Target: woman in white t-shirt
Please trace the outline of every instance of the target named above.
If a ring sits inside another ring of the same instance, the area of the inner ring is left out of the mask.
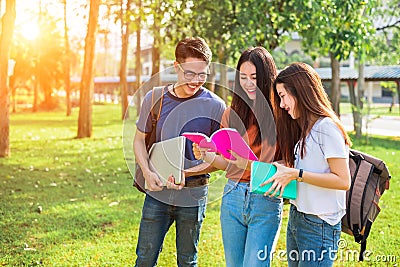
[[[287,255],[289,266],[332,266],[337,252],[341,229],[341,219],[345,213],[345,195],[351,181],[348,160],[349,148],[352,142],[333,110],[317,73],[311,66],[303,63],[293,63],[279,73],[274,83],[274,100],[273,105],[275,109],[278,145],[282,162],[274,163],[279,171],[267,182],[273,182],[271,189],[265,194],[276,194],[278,190],[282,191],[291,180],[298,180],[298,194],[297,199],[291,201],[291,205],[287,230]]]

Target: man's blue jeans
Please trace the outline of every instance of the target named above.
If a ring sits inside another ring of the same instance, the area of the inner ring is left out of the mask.
[[[280,227],[282,210],[282,200],[274,197],[266,197],[261,194],[255,194],[250,192],[250,188],[248,183],[236,183],[229,179],[224,189],[221,207],[221,224],[225,255],[226,266],[231,267],[252,266],[270,266],[271,254],[275,242],[278,237]]]
[[[200,201],[201,205],[197,207],[180,207],[167,204],[159,201],[147,195],[146,196],[142,211],[142,217],[140,225],[138,242],[136,250],[137,258],[135,266],[155,266],[166,234],[175,220],[176,228],[177,266],[197,266],[197,258],[198,244],[201,226],[205,216],[206,204],[206,197]]]
[[[288,264],[291,267],[295,266],[306,267],[314,267],[318,266],[323,267],[327,267],[332,266],[338,249],[338,242],[340,238],[341,230],[341,222],[333,226],[324,221],[315,215],[307,214],[298,211],[294,205],[291,205],[290,209],[289,220],[287,228],[287,240],[286,240]]]

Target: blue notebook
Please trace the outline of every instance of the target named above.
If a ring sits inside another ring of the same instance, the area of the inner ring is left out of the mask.
[[[266,181],[276,173],[277,169],[273,164],[263,162],[253,161],[251,167],[251,175],[250,184],[251,192],[257,193],[259,194],[263,194],[270,189],[272,183],[270,183],[263,186],[259,186]],[[285,188],[283,194],[283,198],[296,199],[297,195],[297,180],[292,180]],[[277,194],[280,195],[280,190]]]

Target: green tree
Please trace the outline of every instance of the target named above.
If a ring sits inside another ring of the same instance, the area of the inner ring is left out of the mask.
[[[376,33],[373,43],[370,55],[367,60],[373,64],[384,65],[400,65],[400,57],[398,56],[400,52],[400,1],[398,0],[391,0],[389,1],[385,1],[385,4],[382,4],[376,8],[373,16],[373,20],[377,22],[376,25]]]
[[[370,55],[367,60],[373,64],[384,65],[400,65],[400,16],[399,18],[400,10],[400,0],[391,0],[380,6],[375,12],[374,21],[380,22],[375,29],[377,33],[373,41],[373,43]],[[400,82],[396,82],[396,86],[395,90],[397,93],[398,101],[400,104]],[[399,113],[400,111],[400,105],[399,107]]]
[[[266,47],[270,52],[281,46],[290,39],[290,34],[297,29],[299,21],[298,17],[295,14],[297,13],[295,1],[275,0],[271,1],[257,0],[253,0],[249,1],[241,1],[239,6],[238,21],[238,29],[233,33],[240,47],[254,46],[256,45]]]
[[[185,6],[188,11],[175,14],[172,19],[172,26],[168,28],[168,33],[171,40],[184,36],[193,35],[201,36],[207,40],[213,52],[216,57],[215,61],[221,63],[220,73],[221,77],[219,84],[223,87],[228,87],[225,65],[234,62],[240,52],[250,46],[262,45],[271,51],[285,42],[288,38],[288,33],[294,29],[297,22],[297,17],[293,16],[294,6],[291,1],[264,1],[260,0],[240,1],[221,0],[209,1],[199,0]],[[222,98],[226,99],[225,93]]]
[[[67,0],[62,0],[63,8],[64,33],[64,58],[63,62],[64,62],[63,66],[64,72],[64,85],[66,96],[66,116],[70,116],[72,112],[72,105],[70,97],[71,95],[71,86],[70,82],[71,78],[70,75],[71,63],[70,59],[71,53],[69,37],[68,31],[67,14]]]
[[[120,74],[119,72],[120,80],[121,95],[122,113],[122,119],[129,118],[128,107],[128,94],[127,71],[127,64],[128,54],[129,40],[131,19],[130,13],[132,1],[131,0],[127,0],[125,4],[124,1],[121,1],[120,12],[120,16],[122,43],[121,55],[120,66]]]
[[[52,16],[50,11],[45,10],[42,14],[41,24],[40,26],[41,32],[39,36],[39,42],[40,46],[37,48],[39,56],[37,68],[39,79],[39,83],[43,96],[43,101],[39,102],[39,108],[46,110],[51,110],[57,107],[58,103],[56,98],[54,98],[54,92],[60,88],[63,84],[65,70],[64,72],[63,60],[65,57],[65,48],[64,43],[60,41],[65,40],[57,25],[56,27],[57,20]],[[55,43],[54,40],[61,40]]]
[[[14,26],[16,14],[15,5],[15,0],[6,0],[6,10],[1,20],[0,50],[0,157],[6,157],[10,155],[9,136],[9,99],[8,76],[8,63],[12,38],[14,30]]]
[[[56,25],[58,21],[49,11],[41,8],[40,13],[41,18],[40,31],[39,35],[34,40],[28,40],[16,31],[13,39],[13,43],[11,51],[12,55],[16,62],[14,74],[11,78],[10,85],[14,100],[19,88],[27,88],[29,92],[33,91],[34,95],[33,100],[32,107],[33,113],[40,108],[46,110],[50,110],[56,108],[59,104],[58,100],[55,96],[55,92],[62,87],[63,75],[65,73],[63,69],[63,64],[65,57],[64,53],[65,49],[63,42],[53,40],[63,40],[62,34]],[[15,105],[13,105],[13,112],[17,111]]]
[[[340,99],[340,61],[347,59],[352,51],[357,54],[362,50],[366,51],[369,47],[369,41],[374,30],[371,24],[369,17],[370,12],[376,4],[375,1],[347,0],[321,0],[317,1],[301,0],[297,0],[296,3],[298,18],[301,23],[298,28],[298,32],[303,38],[302,42],[305,52],[314,57],[321,55],[329,55],[331,61],[332,77],[331,92],[330,96],[333,108],[336,113],[340,115],[339,105]]]
[[[134,29],[136,32],[136,42],[135,63],[135,74],[136,78],[135,89],[136,94],[134,95],[136,96],[135,100],[135,104],[137,108],[135,113],[139,114],[141,106],[141,93],[139,89],[142,83],[141,78],[142,71],[141,70],[142,66],[141,61],[141,41],[142,19],[143,14],[142,9],[142,0],[137,0],[137,9],[135,14],[136,16],[136,21],[134,25]]]
[[[85,40],[85,52],[83,69],[81,78],[80,89],[80,105],[78,123],[78,129],[77,138],[91,137],[92,131],[92,107],[93,85],[94,87],[93,81],[95,50],[96,37],[98,24],[98,18],[99,12],[100,0],[90,0],[90,6],[88,28],[87,34]]]

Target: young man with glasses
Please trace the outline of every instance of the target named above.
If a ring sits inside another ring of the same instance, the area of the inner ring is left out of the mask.
[[[145,141],[146,133],[150,133],[152,129],[150,112],[152,100],[151,91],[144,98],[137,125],[137,129],[134,140],[135,157],[143,172],[148,188],[143,206],[136,253],[137,255],[136,266],[155,266],[166,234],[171,226],[175,221],[176,232],[177,266],[197,266],[197,255],[200,230],[205,214],[208,190],[208,172],[214,170],[211,166],[204,170],[202,161],[196,160],[193,154],[191,143],[187,139],[185,153],[185,169],[181,184],[175,185],[173,176],[168,178],[167,187],[163,187],[162,183],[156,173],[150,170],[148,162],[149,157],[145,147]],[[209,136],[215,131],[219,129],[222,115],[225,109],[225,104],[218,96],[203,87],[209,72],[209,66],[212,54],[210,49],[202,38],[186,38],[178,43],[175,52],[174,68],[177,74],[177,82],[165,87],[159,119],[156,125],[156,142],[178,137],[184,132],[201,132]],[[198,172],[194,170],[203,170]]]

